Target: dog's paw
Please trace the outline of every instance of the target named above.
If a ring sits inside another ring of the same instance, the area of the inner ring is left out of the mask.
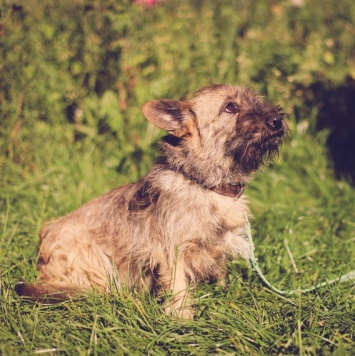
[[[194,315],[193,307],[192,306],[188,306],[176,307],[172,304],[169,304],[165,306],[165,314],[173,318],[175,318],[187,320],[192,320]]]

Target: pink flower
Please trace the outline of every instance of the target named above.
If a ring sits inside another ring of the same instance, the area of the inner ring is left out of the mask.
[[[155,0],[134,0],[134,4],[141,5],[142,5],[146,7],[154,7],[157,3],[157,1]]]

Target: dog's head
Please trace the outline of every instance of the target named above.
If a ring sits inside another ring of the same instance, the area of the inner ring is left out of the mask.
[[[220,84],[200,88],[192,99],[187,101],[161,100],[150,101],[143,105],[142,110],[147,119],[160,128],[168,131],[170,135],[165,138],[163,145],[167,162],[172,168],[178,170],[207,187],[211,187],[221,184],[245,183],[252,174],[268,158],[277,154],[282,138],[288,130],[282,109],[278,106],[274,106],[267,103],[251,89],[244,87]]]

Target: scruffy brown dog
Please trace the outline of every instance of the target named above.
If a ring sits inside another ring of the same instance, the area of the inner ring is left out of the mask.
[[[116,285],[139,286],[154,292],[157,288],[173,293],[172,301],[166,303],[166,312],[185,318],[192,318],[192,299],[188,290],[200,280],[223,275],[227,256],[249,258],[250,246],[243,233],[248,212],[247,203],[242,194],[247,183],[265,159],[277,153],[282,137],[288,131],[281,107],[268,105],[250,88],[227,85],[213,85],[201,88],[190,101],[160,100],[149,101],[141,107],[145,117],[156,126],[169,132],[162,142],[163,156],[142,180],[116,189],[86,204],[77,210],[48,224],[41,233],[40,257],[38,262],[39,278],[37,283],[19,283],[16,287],[17,292],[32,299],[50,301],[56,298],[66,298],[90,289],[110,292],[110,280],[116,280]]]

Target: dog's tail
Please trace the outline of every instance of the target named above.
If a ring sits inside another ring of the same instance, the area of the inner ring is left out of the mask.
[[[15,289],[18,295],[22,296],[27,299],[37,302],[53,304],[66,300],[68,300],[79,295],[81,292],[73,287],[68,286],[58,285],[47,283],[30,283],[20,282],[16,284]]]

